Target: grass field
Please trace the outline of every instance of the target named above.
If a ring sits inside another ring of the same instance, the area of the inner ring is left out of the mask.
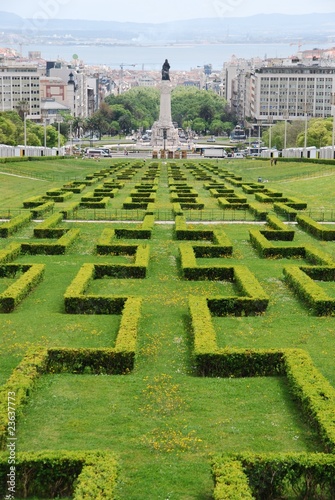
[[[237,293],[234,283],[226,281],[187,281],[182,278],[179,253],[179,241],[175,239],[173,220],[162,220],[155,224],[149,241],[150,259],[146,279],[104,278],[94,280],[86,292],[90,294],[143,297],[134,370],[128,375],[94,375],[48,374],[40,377],[18,422],[17,451],[66,450],[110,450],[118,456],[121,469],[116,495],[121,500],[209,500],[213,498],[213,482],[210,469],[210,458],[213,453],[248,451],[253,453],[270,452],[320,452],[324,450],[316,432],[309,424],[291,396],[284,377],[230,378],[204,378],[195,376],[191,361],[192,339],[188,303],[189,296],[228,296]],[[138,227],[139,223],[114,220],[82,221],[79,210],[77,220],[63,221],[62,227],[80,229],[79,237],[65,255],[21,254],[14,263],[45,265],[45,278],[11,314],[1,313],[0,348],[0,382],[4,383],[29,348],[36,346],[90,348],[113,347],[120,323],[120,315],[65,314],[63,295],[84,263],[134,264],[134,256],[96,255],[96,244],[105,228]],[[303,259],[260,259],[249,240],[249,229],[265,227],[251,218],[243,223],[232,222],[201,223],[201,228],[212,229],[219,226],[233,244],[233,255],[225,258],[197,258],[197,265],[245,265],[252,271],[270,299],[266,312],[257,316],[212,317],[219,347],[258,348],[301,348],[308,352],[319,371],[334,387],[335,329],[334,316],[314,317],[286,285],[283,278],[283,267],[289,264],[307,264]],[[233,171],[247,182],[256,182],[259,177],[268,180],[267,187],[306,201],[309,210],[331,220],[334,208],[334,186],[335,168],[312,164],[278,163],[275,167],[259,160],[239,161],[203,162]],[[0,214],[20,212],[25,199],[59,188],[70,180],[85,179],[86,175],[109,166],[113,161],[66,160],[47,163],[33,162],[0,165]],[[156,208],[167,213],[172,210],[168,184],[168,163],[159,163]],[[121,210],[125,199],[147,171],[147,161],[110,201],[104,215],[112,214],[114,209]],[[196,180],[184,163],[178,162],[189,184],[197,191],[207,210],[219,215],[217,200],[209,195],[202,180]],[[312,244],[335,258],[335,242],[318,241],[292,223],[295,245]],[[8,238],[0,238],[0,251],[10,244],[36,241],[32,231],[41,223],[35,219]],[[55,205],[54,212],[64,209],[93,188],[88,186],[83,193],[76,194],[69,200]],[[0,294],[17,278],[0,278]],[[333,281],[320,283],[331,297],[335,297]],[[128,239],[121,242],[133,244],[141,241]],[[199,228],[195,222],[188,227]],[[275,242],[280,246],[291,243]],[[254,203],[254,195],[247,196]],[[114,173],[105,179],[114,179]]]

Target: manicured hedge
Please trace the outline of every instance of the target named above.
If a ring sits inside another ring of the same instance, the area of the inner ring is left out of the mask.
[[[177,240],[199,240],[214,241],[214,234],[213,230],[201,229],[191,229],[187,227],[186,221],[183,215],[175,215],[175,236]]]
[[[258,202],[265,203],[271,203],[275,202],[286,203],[288,200],[288,198],[282,196],[282,193],[271,193],[267,190],[264,191],[255,193],[255,198]]]
[[[289,227],[277,217],[274,215],[267,214],[266,220],[268,225],[272,229],[268,230],[266,229],[261,231],[266,238],[270,240],[275,240],[292,241],[294,238],[295,231],[287,228]]]
[[[65,312],[73,314],[121,314],[127,299],[123,297],[109,296],[90,295],[86,293],[90,283],[94,279],[98,279],[104,276],[114,276],[122,271],[125,277],[142,277],[145,266],[148,262],[149,254],[149,249],[144,245],[137,258],[138,265],[132,266],[121,266],[105,264],[84,264],[79,271],[77,275],[67,289],[64,295]]]
[[[52,215],[39,224],[34,229],[34,236],[37,238],[58,238],[63,235],[66,230],[63,228],[55,228],[63,219],[63,213],[58,212]]]
[[[107,228],[103,230],[103,231],[99,239],[96,247],[98,255],[135,255],[137,251],[138,245],[134,244],[119,243],[113,242],[115,235],[115,230],[113,229]]]
[[[95,197],[93,196],[92,198],[88,196],[89,197],[82,198],[80,202],[80,207],[86,208],[97,209],[105,209],[108,205],[110,202],[110,198],[109,196],[105,197]]]
[[[212,462],[212,471],[214,482],[214,494],[213,496],[214,500],[251,500],[255,498],[252,493],[248,483],[248,478],[244,472],[242,464],[240,461],[231,459],[221,460],[217,458]]]
[[[31,213],[32,211],[32,217],[34,218],[38,218],[50,211],[54,208],[55,202],[53,201],[50,201],[46,202],[37,206],[36,208],[32,208]]]
[[[140,228],[133,229],[125,228],[115,228],[115,235],[117,238],[132,239],[151,239],[152,232],[154,225],[154,219],[155,221],[154,215],[150,214],[146,214]]]
[[[32,255],[40,254],[53,255],[64,255],[69,248],[75,241],[78,237],[80,233],[80,229],[71,229],[66,231],[64,235],[55,242],[51,243],[42,243],[44,242],[36,243],[35,242],[29,243],[22,243],[21,248],[22,253],[28,253]]]
[[[126,297],[110,296],[86,295],[85,292],[89,285],[90,281],[94,279],[95,273],[95,268],[94,264],[84,264],[79,271],[77,275],[67,289],[64,295],[64,304],[66,313],[75,314],[121,314],[126,300]]]
[[[261,258],[280,258],[303,257],[305,254],[305,250],[303,246],[296,246],[282,247],[273,245],[267,238],[267,236],[270,232],[270,237],[272,236],[270,231],[262,231],[255,229],[250,229],[249,232],[250,241],[252,245],[257,251]],[[274,231],[275,233],[280,234],[280,231]]]
[[[150,246],[143,244],[137,246],[135,257],[135,264],[96,264],[95,267],[94,279],[99,279],[105,276],[116,278],[125,278],[144,279],[146,276],[147,270],[149,263],[149,258]]]
[[[133,370],[135,353],[131,350],[117,351],[112,348],[91,349],[85,348],[61,348],[57,349],[48,349],[48,361],[45,373],[62,373],[85,374],[90,374],[119,375],[126,374]]]
[[[246,453],[215,455],[212,459],[212,472],[215,486],[214,495],[214,500],[236,500],[241,499],[273,500],[281,498],[303,498],[312,500],[321,499],[328,500],[334,498],[335,488],[335,459],[334,455],[319,453],[292,453],[288,454],[282,453],[254,454]]]
[[[32,218],[32,213],[30,212],[26,212],[14,217],[7,222],[2,223],[0,226],[0,237],[2,238],[6,238],[8,237],[30,222]]]
[[[258,221],[265,221],[268,214],[268,210],[263,208],[264,207],[260,208],[257,204],[253,203],[250,203],[248,208],[249,212],[253,214]]]
[[[205,257],[213,257],[211,258],[220,257],[231,256],[233,252],[233,246],[230,240],[222,230],[213,230],[213,245],[193,245],[193,249],[196,257],[198,258]]]
[[[40,206],[43,202],[44,200],[42,195],[37,195],[39,196],[34,196],[27,199],[23,201],[23,207],[26,208],[32,208]]]
[[[46,200],[52,200],[56,203],[62,203],[66,201],[72,197],[73,196],[73,192],[69,191],[61,190],[58,192],[50,193],[43,197]]]
[[[291,394],[301,407],[310,424],[317,430],[325,448],[328,452],[335,453],[335,422],[334,418],[335,396],[335,390],[315,367],[310,357],[305,351],[297,349],[267,350],[237,349],[218,349],[216,337],[206,303],[203,298],[195,298],[191,297],[189,303],[192,325],[194,347],[192,356],[194,369],[198,375],[216,377],[240,377],[286,375]]]
[[[233,281],[233,268],[230,266],[222,266],[218,265],[208,266],[198,266],[196,262],[196,255],[192,245],[189,243],[184,242],[179,245],[181,268],[184,279],[191,280],[226,280]]]
[[[60,210],[63,215],[64,220],[65,219],[69,219],[72,215],[72,217],[77,213],[80,206],[80,203],[78,202],[74,202],[67,206],[67,207]]]
[[[305,415],[317,430],[324,446],[327,452],[331,453],[335,453],[335,421],[334,417],[335,399],[335,389],[322,375],[315,367],[311,358],[305,351],[296,349],[285,350],[284,363],[285,374],[289,383],[290,391],[293,396],[299,403]]]
[[[62,188],[65,191],[70,191],[74,193],[81,193],[86,187],[86,183],[82,182],[84,183],[71,182],[73,183],[64,184]]]
[[[198,280],[226,280],[234,283],[237,290],[237,296],[209,297],[207,300],[209,308],[214,315],[220,316],[229,314],[242,315],[259,314],[265,311],[268,305],[269,299],[267,295],[255,277],[246,266],[222,266],[218,265],[205,267],[196,265],[195,257],[193,249],[191,245],[183,242],[180,246],[180,256],[183,275],[185,279]]]
[[[85,461],[85,464],[75,484],[75,488],[73,500],[92,500],[93,498],[97,500],[101,499],[112,500],[116,499],[115,491],[119,470],[118,464],[115,458],[104,453],[99,456]]]
[[[16,456],[15,473],[15,497],[28,498],[61,498],[65,496],[78,500],[106,499],[111,500],[115,499],[115,487],[118,479],[119,467],[115,456],[105,451],[88,452],[76,451],[77,452],[61,451],[52,452],[45,451],[36,453],[18,452]],[[0,485],[2,492],[7,492],[7,475],[9,470],[8,459],[8,454],[2,453],[0,457]]]
[[[275,212],[281,215],[286,216],[288,220],[292,221],[296,220],[296,217],[299,211],[303,210],[307,208],[307,203],[304,202],[300,200],[294,198],[290,198],[284,203],[278,202],[274,203],[273,207]]]
[[[0,441],[1,449],[5,449],[7,442],[8,414],[8,392],[15,392],[16,418],[21,414],[23,406],[26,402],[33,388],[38,377],[43,373],[45,373],[47,361],[47,350],[43,348],[35,348],[28,352],[23,359],[13,371],[7,382],[0,388]]]
[[[330,228],[317,222],[311,218],[305,215],[297,215],[296,219],[300,227],[316,238],[326,241],[331,241],[335,240],[335,229]]]
[[[189,308],[192,325],[194,352],[195,361],[198,363],[197,358],[203,355],[207,356],[208,353],[213,353],[217,351],[216,333],[212,323],[211,315],[207,303],[207,298],[200,296],[189,296]],[[199,375],[197,366],[196,370]]]
[[[298,296],[298,298],[305,302],[310,309],[312,313],[318,316],[331,315],[335,315],[335,299],[331,298],[327,294],[314,280],[315,279],[322,279],[327,281],[331,280],[335,280],[335,267],[325,267],[319,268],[317,276],[315,268],[292,266],[286,266],[283,270],[285,280]],[[312,279],[310,275],[314,278]]]
[[[222,197],[218,198],[218,203],[220,207],[221,208],[225,210],[230,209],[244,210],[249,208],[249,203],[241,201],[237,199],[234,200],[233,198],[228,199],[228,198],[227,198]]]
[[[12,243],[7,247],[3,249],[0,249],[0,263],[4,264],[12,261],[19,257],[19,256],[21,252],[21,244],[19,243]]]
[[[0,311],[4,313],[12,312],[17,306],[37,285],[43,278],[45,266],[41,264],[23,265],[8,264],[0,266],[0,276],[14,276],[18,273],[22,273],[22,275],[0,295]]]

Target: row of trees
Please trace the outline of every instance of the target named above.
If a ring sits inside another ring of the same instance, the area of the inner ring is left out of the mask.
[[[217,135],[230,131],[234,126],[231,114],[228,109],[226,100],[211,91],[200,90],[194,87],[189,88],[177,87],[171,93],[171,107],[172,119],[180,128],[193,130],[198,133],[208,132]],[[127,134],[132,130],[143,130],[150,129],[159,116],[159,90],[155,88],[137,88],[117,96],[108,96],[105,103],[109,106],[108,115],[104,104],[95,115],[101,113],[107,122],[114,124],[115,120],[119,123],[119,130]]]
[[[73,118],[68,114],[63,115],[63,121],[60,127],[60,144],[63,145],[70,136],[71,129],[74,137],[91,137],[95,135],[100,138],[104,135],[114,136],[124,134],[128,134],[132,131],[143,131],[150,129],[159,116],[159,90],[155,88],[137,88],[116,96],[108,96],[93,115],[85,119]],[[185,130],[191,130],[199,134],[206,133],[217,135],[229,134],[235,124],[233,117],[229,111],[225,99],[210,91],[201,90],[194,88],[178,87],[172,91],[171,102],[172,120]],[[280,121],[262,133],[262,139],[265,144],[283,149],[286,135],[286,147],[302,147],[305,142],[305,132],[306,122],[302,120],[284,123]],[[0,112],[0,143],[11,145],[24,144],[24,128],[23,111],[18,106],[18,112]],[[44,126],[27,119],[26,124],[26,136],[28,145],[43,146],[46,132],[46,146],[55,148],[58,144],[58,124],[48,125],[45,130]],[[307,133],[307,146],[313,146],[320,147],[332,144],[332,118],[322,119],[309,119]]]
[[[5,144],[14,146],[19,144],[24,145],[24,122],[23,117],[20,116],[19,112],[9,111],[9,112],[0,112],[0,144]],[[58,131],[56,127],[51,125],[47,126],[45,131],[44,126],[28,120],[26,122],[26,131],[27,145],[34,146],[44,146],[45,132],[46,134],[46,147],[57,147],[58,143]],[[65,143],[66,139],[62,133],[60,139],[60,146]],[[66,135],[66,125],[63,133]]]
[[[101,104],[99,110],[90,117],[84,120],[78,118],[74,119],[72,127],[74,133],[78,138],[82,133],[95,135],[100,138],[104,135],[114,136],[124,134],[129,134],[133,131],[143,131],[150,129],[159,116],[160,94],[158,88],[136,88],[119,95],[110,95]],[[181,128],[190,129],[198,133],[208,133],[216,135],[230,132],[234,126],[232,117],[228,110],[226,100],[213,92],[191,88],[178,87],[172,92],[171,101],[172,120]]]
[[[305,133],[306,129],[306,124],[305,120],[301,120],[289,122],[286,125],[286,144],[287,148],[298,147],[303,147],[305,144],[305,135],[306,135],[306,147],[314,146],[318,148],[331,145],[332,143],[333,117],[324,119],[322,118],[312,118],[308,120],[307,127],[307,135]],[[280,150],[284,148],[285,136],[285,122],[278,122],[271,127],[271,146]],[[270,145],[270,132],[268,127],[268,130],[262,134],[262,139],[266,145]]]

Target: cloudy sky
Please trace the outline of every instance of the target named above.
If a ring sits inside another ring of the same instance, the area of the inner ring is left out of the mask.
[[[32,18],[41,19],[50,18],[104,20],[146,22],[158,22],[197,18],[222,16],[227,17],[233,17],[248,16],[260,13],[278,13],[291,14],[322,13],[335,12],[334,0],[282,0],[278,1],[270,0],[144,0],[125,0],[119,1],[89,0],[13,0],[5,5],[0,5],[0,11],[12,12],[26,18]]]

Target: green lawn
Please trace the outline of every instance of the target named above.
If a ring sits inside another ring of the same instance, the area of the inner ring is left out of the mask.
[[[226,281],[187,281],[182,278],[179,254],[179,242],[175,239],[173,223],[163,222],[154,226],[151,239],[144,241],[150,248],[149,268],[145,279],[122,279],[106,278],[94,280],[86,293],[104,295],[138,296],[143,298],[134,372],[126,376],[57,374],[41,376],[18,423],[17,444],[19,451],[61,450],[109,450],[118,454],[121,472],[116,494],[120,500],[172,499],[181,500],[208,500],[213,498],[213,483],[210,470],[210,458],[213,453],[246,451],[255,452],[323,452],[322,444],[291,397],[284,377],[265,377],[243,379],[203,378],[194,376],[191,360],[192,339],[187,298],[192,295],[227,296],[237,293],[234,283]],[[119,315],[71,315],[64,312],[64,293],[84,263],[133,264],[133,256],[96,255],[96,244],[104,228],[137,227],[139,223],[109,222],[62,221],[62,226],[81,229],[79,238],[65,255],[22,255],[14,262],[28,264],[41,263],[46,265],[44,279],[11,314],[1,314],[0,347],[0,379],[3,384],[29,347],[41,345],[51,347],[113,347],[120,323]],[[310,354],[316,367],[335,386],[334,317],[313,317],[283,281],[283,267],[289,264],[307,264],[303,259],[260,259],[249,242],[249,228],[263,228],[262,224],[217,223],[200,226],[209,229],[221,227],[233,245],[233,256],[225,258],[197,258],[197,265],[245,265],[250,269],[270,298],[268,309],[260,316],[238,317],[212,317],[220,347],[259,348],[302,348]],[[335,173],[330,166],[286,164],[244,160],[218,163],[251,182],[261,176],[269,180],[268,187],[307,201],[309,209],[334,208],[332,181]],[[9,164],[11,173],[17,172],[27,178],[3,174],[4,170],[0,164],[0,212],[22,209],[22,200],[61,186],[70,179],[84,179],[86,175],[114,163],[74,160],[61,161]],[[157,206],[163,210],[171,210],[166,163],[159,163]],[[293,224],[295,245],[311,244],[335,257],[335,243],[317,241]],[[195,180],[191,172],[180,162],[187,179],[205,203],[205,209],[218,209],[217,200],[210,197],[201,180]],[[148,161],[110,202],[110,209],[122,207],[123,202],[147,170]],[[32,232],[39,222],[33,221],[10,237],[0,239],[0,249],[14,242],[36,241]],[[62,209],[95,187],[90,186],[67,202],[56,204],[55,211]],[[0,278],[0,294],[14,279]],[[334,298],[333,282],[322,282],[322,286]],[[144,240],[119,240],[123,243],[139,244]],[[205,161],[207,165],[217,165],[216,161]],[[243,194],[241,188],[234,188],[238,194]],[[291,243],[273,242],[279,246]]]

